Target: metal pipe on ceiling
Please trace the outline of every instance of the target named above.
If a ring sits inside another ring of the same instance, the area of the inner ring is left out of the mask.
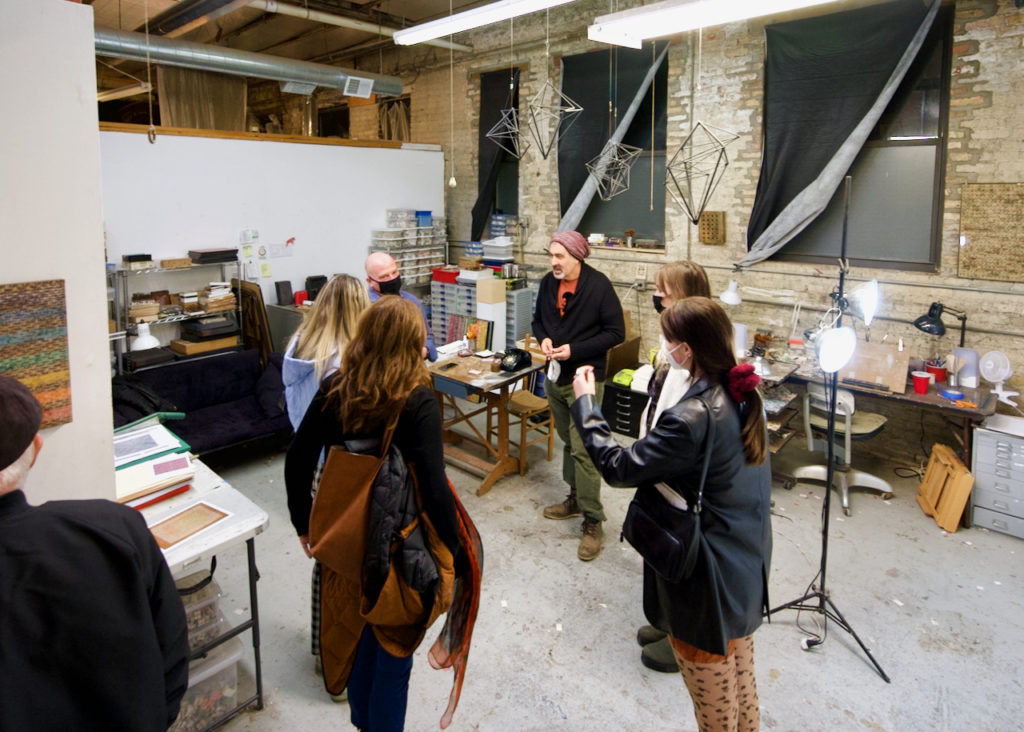
[[[358,20],[282,3],[272,0],[252,0],[247,3],[248,7],[274,13],[371,33],[392,37],[398,29],[375,24],[370,22]],[[447,41],[443,39],[436,39],[423,44],[470,53],[474,49],[470,46]]]
[[[403,81],[397,77],[354,70],[223,47],[170,39],[104,28],[95,28],[96,55],[152,62],[159,64],[256,78],[312,84],[344,91],[349,80],[370,79],[373,83],[372,92],[382,96],[397,96],[403,93]]]

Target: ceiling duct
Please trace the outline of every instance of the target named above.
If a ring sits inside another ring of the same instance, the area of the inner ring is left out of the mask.
[[[356,85],[362,92],[367,84],[358,85],[359,80],[369,82],[371,91],[380,96],[397,96],[403,93],[403,81],[397,77],[347,69],[236,49],[157,37],[136,33],[103,28],[95,28],[95,49],[98,56],[113,57],[206,71],[286,82],[295,82],[327,87],[344,92],[347,85]]]

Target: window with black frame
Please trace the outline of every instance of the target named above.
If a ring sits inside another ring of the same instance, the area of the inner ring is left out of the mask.
[[[953,6],[942,7],[912,66],[849,170],[852,180],[847,239],[847,258],[853,265],[934,272],[939,265],[946,151],[946,135],[949,100]],[[777,261],[833,263],[840,252],[843,220],[843,186],[839,187],[824,212],[771,258]]]
[[[636,94],[654,59],[651,43],[638,50],[615,47],[611,49],[564,57],[561,91],[584,109],[567,133],[559,139],[558,150],[560,202],[563,216],[588,176],[586,163],[598,156]],[[666,109],[668,65],[666,60],[661,65],[622,141],[643,151],[630,168],[629,188],[606,201],[596,195],[576,228],[585,235],[599,233],[625,241],[627,230],[632,230],[633,239],[653,241],[659,249],[664,247],[666,131],[667,123]],[[660,41],[655,47],[659,54],[665,43]]]

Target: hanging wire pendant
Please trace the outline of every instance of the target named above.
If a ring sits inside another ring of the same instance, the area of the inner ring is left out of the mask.
[[[718,129],[717,134],[702,122],[697,122],[668,163],[666,185],[672,198],[683,207],[693,224],[697,224],[712,194],[723,176],[728,163],[725,147],[739,138],[738,134]]]
[[[572,125],[584,109],[556,88],[550,81],[546,81],[527,106],[526,115],[527,126],[531,136],[536,143],[542,158],[547,159],[560,138]]]
[[[591,177],[595,179],[598,188],[597,192],[600,199],[606,201],[630,189],[630,170],[633,164],[642,152],[642,148],[608,140],[599,155],[586,163],[586,167]]]
[[[530,143],[521,133],[518,110],[511,107],[501,110],[501,119],[485,134],[488,138],[515,158],[519,160],[529,147]]]

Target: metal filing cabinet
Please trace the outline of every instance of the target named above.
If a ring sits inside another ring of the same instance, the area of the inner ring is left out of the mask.
[[[972,524],[1024,539],[1024,419],[1002,415],[993,415],[974,431],[972,465],[975,482],[972,494]]]

